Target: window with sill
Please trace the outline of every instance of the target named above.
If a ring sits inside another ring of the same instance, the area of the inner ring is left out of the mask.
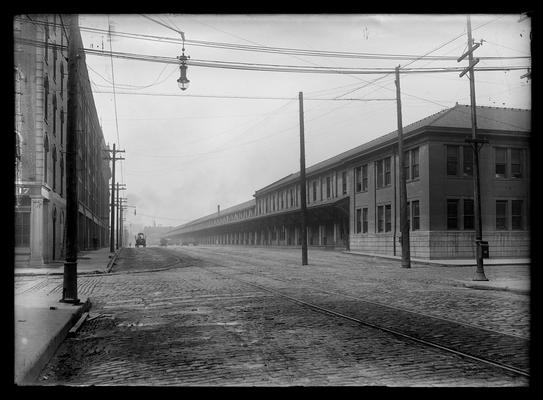
[[[459,228],[458,225],[458,208],[459,200],[457,199],[447,199],[447,229],[450,230],[456,230]]]
[[[496,230],[506,230],[508,229],[507,224],[507,200],[496,200]]]

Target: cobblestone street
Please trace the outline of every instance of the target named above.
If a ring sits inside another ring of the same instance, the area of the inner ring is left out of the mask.
[[[78,277],[79,293],[90,297],[92,304],[90,316],[75,337],[66,339],[40,376],[39,384],[100,385],[209,385],[230,386],[349,385],[421,386],[527,386],[528,378],[365,325],[316,311],[278,295],[273,291],[391,329],[399,329],[422,339],[476,353],[481,358],[489,357],[521,369],[528,369],[529,325],[529,296],[507,292],[467,289],[456,284],[462,274],[472,274],[471,268],[445,268],[415,265],[409,270],[401,269],[398,262],[372,259],[336,252],[312,249],[309,253],[309,266],[300,266],[300,249],[184,246],[183,247],[124,249],[110,274]],[[16,281],[16,290],[59,290],[62,286],[62,277]],[[489,278],[500,274],[499,268],[487,268]],[[527,274],[527,267],[518,266],[518,274]]]

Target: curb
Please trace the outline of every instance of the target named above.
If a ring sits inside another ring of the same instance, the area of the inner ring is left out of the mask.
[[[475,289],[480,290],[486,290],[505,291],[514,293],[518,294],[529,295],[531,290],[527,289],[521,289],[506,287],[502,287],[488,286],[475,284],[465,283],[462,285],[467,288]]]
[[[50,339],[41,353],[37,354],[32,364],[27,370],[22,373],[22,375],[15,383],[19,385],[40,385],[36,381],[38,378],[41,371],[50,360],[60,345],[67,336],[69,331],[79,319],[83,313],[88,311],[92,305],[88,297],[85,302],[77,306],[78,308],[72,315],[65,325]]]
[[[62,276],[65,274],[62,272],[38,273],[26,273],[22,272],[24,273],[15,273],[14,276]],[[77,276],[90,275],[102,275],[106,272],[102,271],[96,270],[94,271],[83,272],[79,272],[78,271]]]
[[[453,264],[441,262],[439,259],[433,260],[415,259],[411,258],[411,262],[415,264],[431,266],[442,267],[475,267],[477,263],[469,263]],[[343,253],[351,255],[392,260],[401,261],[401,256],[393,256],[381,254],[364,253],[358,252],[346,251],[342,251]],[[506,262],[498,262],[487,265],[495,266],[520,265],[530,265],[530,261],[515,262],[513,263],[509,260]],[[495,260],[500,260],[498,259],[492,259]]]

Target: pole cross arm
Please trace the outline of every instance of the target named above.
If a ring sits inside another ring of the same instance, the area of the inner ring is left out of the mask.
[[[527,79],[531,79],[531,72],[529,68],[528,71],[528,72],[520,77],[520,79],[527,78]]]
[[[459,77],[461,77],[466,74],[469,70],[472,70],[474,66],[478,63],[479,63],[480,59],[478,58],[477,58],[473,60],[466,69],[464,69],[462,73],[459,74]]]
[[[465,57],[472,53],[481,45],[480,43],[476,43],[474,46],[461,56],[457,59],[457,63],[458,62],[462,61]]]

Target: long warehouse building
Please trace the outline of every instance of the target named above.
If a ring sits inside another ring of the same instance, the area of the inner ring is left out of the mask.
[[[404,127],[404,166],[406,175],[411,257],[423,259],[461,259],[475,257],[475,229],[473,191],[473,151],[466,139],[471,137],[471,107],[457,104],[451,108],[444,110]],[[400,255],[399,182],[398,132],[394,131],[350,150],[306,168],[307,224],[308,245],[344,249],[372,254]],[[524,258],[530,256],[530,154],[531,110],[478,106],[477,111],[477,137],[488,140],[482,147],[479,154],[483,240],[488,241],[490,258]],[[203,217],[175,228],[165,236],[178,241],[214,245],[301,246],[301,220],[299,171],[256,191],[252,200]]]

